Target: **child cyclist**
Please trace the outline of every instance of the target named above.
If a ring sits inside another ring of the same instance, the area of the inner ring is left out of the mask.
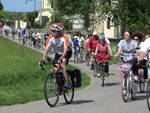
[[[112,55],[112,51],[110,45],[105,41],[105,37],[104,36],[100,36],[99,38],[99,42],[96,47],[95,53],[96,57],[96,60],[101,62],[101,63],[105,61],[106,60],[110,59]],[[108,76],[108,69],[106,69],[107,71],[106,72],[106,76]],[[100,77],[100,73],[99,74],[98,72],[97,77]],[[109,55],[108,53],[109,50]]]

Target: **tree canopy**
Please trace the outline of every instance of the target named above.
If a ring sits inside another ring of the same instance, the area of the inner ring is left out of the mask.
[[[29,12],[26,14],[26,18],[30,25],[29,26],[33,27],[34,25],[35,20],[38,16],[38,12],[36,11],[32,11],[34,12]]]
[[[149,30],[150,22],[150,4],[150,0],[99,0],[100,2],[99,7],[97,7],[97,11],[98,10],[100,15],[104,17],[109,16],[111,17],[113,22],[116,23],[117,23],[119,16],[119,24],[125,29],[129,29],[135,32],[139,31],[143,32],[147,32],[148,28]]]
[[[89,18],[90,14],[94,12],[95,8],[93,7],[94,5],[92,4],[96,4],[92,1],[94,0],[60,0],[62,1],[58,0],[49,0],[49,2],[53,5],[54,2],[55,6],[52,7],[55,8],[57,14],[58,11],[59,15],[61,13],[63,15],[72,16],[76,14],[80,14],[80,15],[84,16],[84,18],[86,26],[88,26],[89,22]]]

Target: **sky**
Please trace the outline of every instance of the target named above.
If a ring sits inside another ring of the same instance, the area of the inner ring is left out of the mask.
[[[27,12],[35,10],[35,0],[29,0],[28,1],[26,5],[25,2],[26,1],[28,0],[25,0],[1,0],[4,7],[4,11],[17,12]],[[36,9],[40,9],[40,0],[36,0]]]

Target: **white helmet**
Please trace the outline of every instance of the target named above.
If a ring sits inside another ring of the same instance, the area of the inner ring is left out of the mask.
[[[97,35],[97,32],[95,31],[94,30],[93,35]]]
[[[74,35],[74,39],[77,39],[79,37],[75,36]]]

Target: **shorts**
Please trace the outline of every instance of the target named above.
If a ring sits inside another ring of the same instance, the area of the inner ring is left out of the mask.
[[[72,51],[67,51],[67,52],[64,58],[67,60],[66,64],[68,64],[69,60],[70,59],[72,55]],[[55,55],[54,62],[53,60],[54,64],[58,64],[58,61],[62,54],[60,54],[56,53]]]

